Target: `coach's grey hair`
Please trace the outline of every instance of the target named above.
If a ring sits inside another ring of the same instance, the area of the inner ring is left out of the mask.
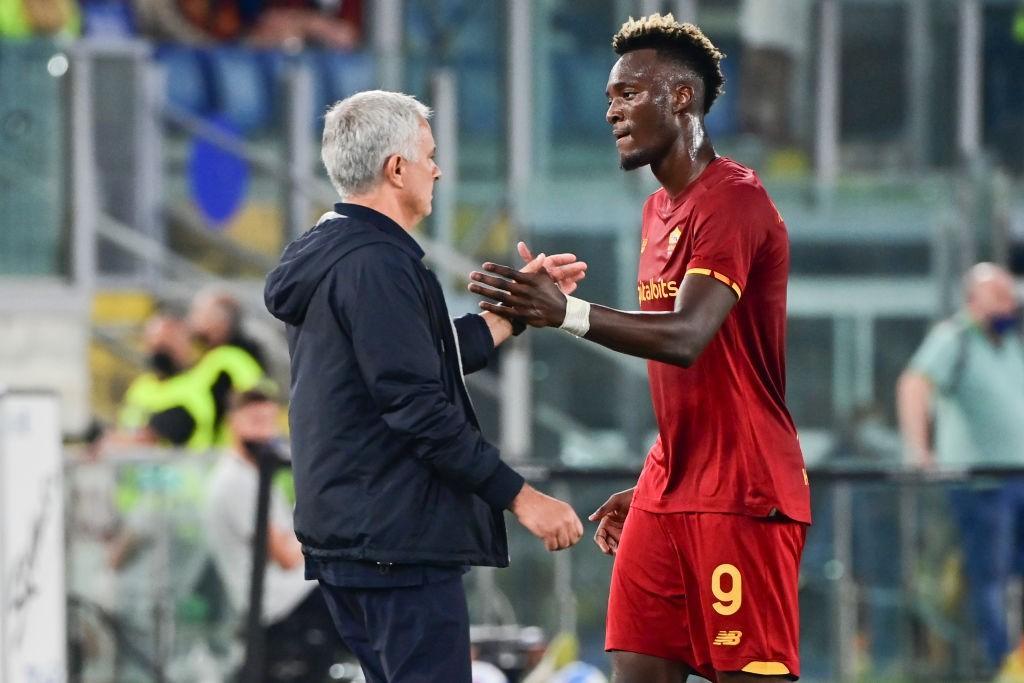
[[[420,124],[431,116],[431,110],[411,96],[401,93],[375,90],[357,93],[333,105],[326,114],[322,142],[321,157],[333,185],[343,199],[372,189],[382,178],[384,163],[391,156],[396,154],[411,161],[417,161]]]

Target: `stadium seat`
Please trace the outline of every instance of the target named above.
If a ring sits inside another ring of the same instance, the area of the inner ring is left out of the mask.
[[[318,137],[323,124],[323,116],[326,106],[330,100],[325,81],[320,71],[322,71],[318,52],[306,51],[299,53],[289,53],[281,51],[267,51],[261,53],[260,57],[269,82],[272,95],[272,114],[277,122],[281,121],[285,113],[284,107],[288,101],[283,96],[285,86],[284,79],[289,68],[295,66],[300,66],[310,70],[312,75],[314,116],[312,126]]]
[[[473,137],[500,136],[504,126],[503,88],[505,81],[502,65],[495,59],[493,54],[483,55],[466,54],[460,57],[455,65],[460,132]]]
[[[551,98],[552,129],[556,139],[565,138],[576,139],[610,135],[604,116],[607,106],[605,94],[609,70],[614,62],[614,56],[605,51],[582,53],[553,52],[550,56],[551,72],[553,80]]]
[[[166,44],[157,48],[155,56],[158,63],[166,70],[166,98],[170,104],[197,115],[203,115],[209,111],[211,103],[208,72],[204,57],[201,51],[183,46]]]
[[[317,63],[320,68],[320,77],[323,82],[323,93],[325,97],[323,104],[328,105],[355,93],[378,87],[376,65],[371,55],[364,53],[345,53],[329,51],[323,51],[317,54]]]
[[[239,48],[218,48],[208,51],[212,90],[216,112],[244,134],[264,128],[272,121],[274,113],[271,94],[272,83],[266,68],[266,61],[260,52]]]
[[[739,131],[738,94],[741,86],[739,63],[736,59],[726,59],[721,61],[721,67],[726,83],[726,90],[715,102],[713,107],[706,120],[707,133],[714,138],[722,138],[734,135]],[[731,51],[726,48],[727,54],[743,56],[737,52]]]

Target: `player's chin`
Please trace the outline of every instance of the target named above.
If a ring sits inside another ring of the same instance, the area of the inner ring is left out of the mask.
[[[622,170],[629,171],[640,168],[650,163],[648,156],[643,150],[636,150],[632,151],[620,151],[619,156],[619,165]]]

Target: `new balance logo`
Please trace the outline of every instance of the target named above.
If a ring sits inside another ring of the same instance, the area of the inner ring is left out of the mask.
[[[728,646],[735,646],[739,644],[742,637],[742,631],[719,631],[713,642],[713,645]]]

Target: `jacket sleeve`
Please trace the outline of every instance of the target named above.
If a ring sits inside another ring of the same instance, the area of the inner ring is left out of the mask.
[[[470,374],[485,368],[494,350],[494,341],[486,322],[481,315],[474,314],[468,314],[454,320],[454,326],[457,334],[462,364],[463,374]]]
[[[413,455],[430,465],[439,476],[457,488],[477,494],[495,509],[507,508],[524,483],[522,477],[500,460],[498,450],[486,441],[464,412],[450,401],[444,389],[442,377],[443,369],[429,321],[425,296],[413,259],[389,244],[374,244],[355,251],[334,268],[333,304],[340,320],[349,333],[362,377],[383,419],[393,431],[410,440]]]

